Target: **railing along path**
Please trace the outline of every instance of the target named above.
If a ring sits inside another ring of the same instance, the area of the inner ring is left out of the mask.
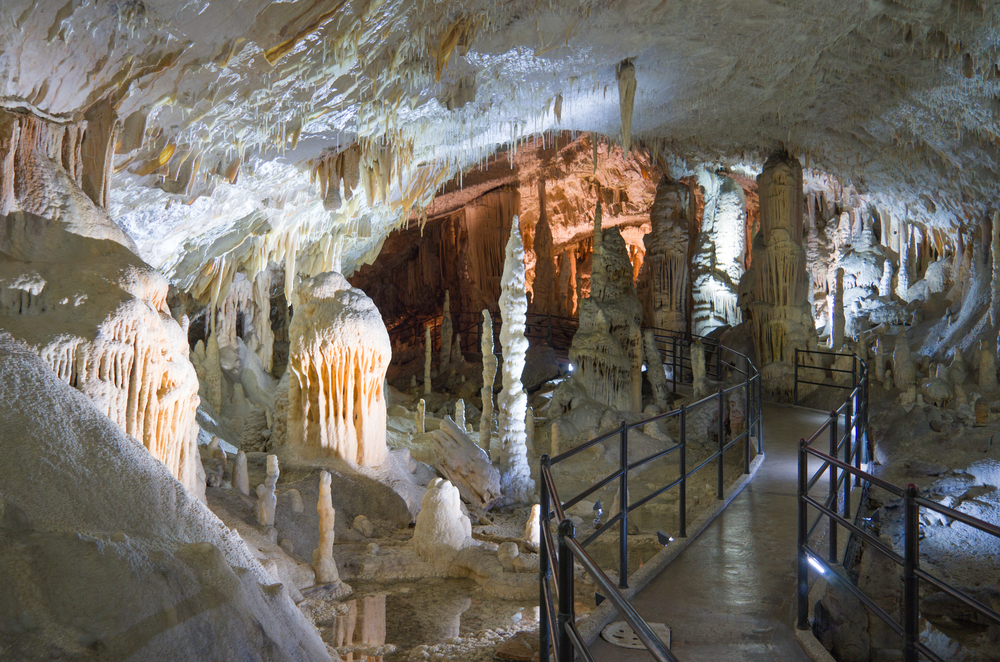
[[[662,358],[675,385],[683,382],[691,373],[690,358],[685,356],[693,341],[699,338],[711,351],[712,360],[706,360],[706,370],[719,382],[727,373],[739,382],[696,402],[632,424],[622,421],[618,428],[551,458],[547,454],[541,457],[540,529],[542,534],[540,556],[540,653],[542,662],[548,662],[551,652],[559,662],[571,662],[578,653],[583,660],[594,659],[575,624],[574,559],[590,574],[600,591],[611,601],[655,659],[661,662],[675,662],[676,658],[628,602],[621,590],[628,588],[628,528],[629,514],[672,489],[678,489],[678,536],[687,537],[687,480],[712,462],[717,462],[717,498],[724,499],[724,464],[726,451],[742,441],[744,451],[744,474],[750,471],[751,439],[754,435],[758,453],[762,453],[762,434],[760,374],[749,358],[710,339],[657,331],[656,335]],[[552,476],[552,466],[616,437],[619,448],[619,466],[615,471],[566,501],[561,499]],[[580,542],[577,538],[573,523],[566,516],[565,511],[614,481],[619,483],[619,512]],[[687,469],[688,413],[702,406],[718,406],[718,445],[716,450],[692,469]],[[628,460],[629,431],[647,424],[678,418],[679,443],[632,462]],[[678,477],[634,502],[630,500],[629,474],[649,463],[676,453],[678,457]],[[618,581],[617,586],[586,551],[587,547],[616,525],[618,529]],[[728,441],[725,427],[727,398],[744,396],[744,429]],[[553,516],[558,524],[556,544],[550,526]],[[732,362],[726,361],[722,354],[731,355]]]
[[[868,421],[869,417],[869,377],[867,363],[855,355],[797,349],[795,359],[795,400],[798,404],[799,383],[850,390],[843,403],[809,438],[800,440],[798,476],[797,628],[809,629],[809,570],[812,565],[828,580],[837,581],[900,636],[904,662],[917,662],[921,657],[937,662],[945,661],[920,640],[920,581],[926,582],[1000,625],[1000,613],[937,577],[920,568],[920,508],[925,508],[1000,539],[1000,527],[920,496],[915,484],[900,487],[883,480],[862,469],[871,457]],[[902,624],[878,605],[858,587],[844,571],[838,551],[838,532],[840,527],[903,568]],[[867,530],[859,512],[851,517],[851,483],[866,490],[881,489],[903,500],[904,550],[902,556]],[[811,356],[851,357],[851,387],[835,385],[798,378],[800,370],[842,373],[846,370],[800,363]],[[828,552],[825,556],[810,543],[825,518],[828,526]],[[826,473],[830,477],[826,498],[812,496],[811,491]],[[821,460],[821,466],[810,476],[808,463],[810,456]],[[824,433],[828,433],[828,453],[813,447],[823,440]],[[846,421],[842,432],[838,426],[841,416]],[[810,507],[816,514],[810,522]]]

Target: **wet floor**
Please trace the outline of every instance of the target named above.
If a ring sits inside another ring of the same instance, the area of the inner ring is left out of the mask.
[[[672,630],[671,650],[681,662],[722,662],[730,660],[797,662],[811,660],[794,639],[797,458],[798,440],[810,434],[826,420],[826,414],[797,408],[764,405],[764,447],[766,459],[754,479],[685,551],[631,601],[646,621],[666,623]],[[595,659],[627,662],[653,659],[648,652],[618,648],[600,639],[591,647]]]

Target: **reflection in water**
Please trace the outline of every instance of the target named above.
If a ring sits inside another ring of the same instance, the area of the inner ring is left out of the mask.
[[[406,659],[406,652],[416,646],[438,644],[459,637],[466,637],[485,630],[508,627],[525,620],[537,620],[537,608],[528,601],[503,600],[487,595],[472,580],[435,578],[385,584],[352,582],[357,598],[342,602],[344,609],[333,619],[331,632],[325,639],[335,646],[344,660],[354,662],[393,662]]]
[[[348,612],[337,616],[334,620],[333,627],[335,647],[344,650],[340,653],[345,662],[352,662],[357,659],[367,662],[382,662],[383,658],[381,654],[369,655],[365,649],[382,646],[386,643],[386,593],[378,593],[365,596],[359,600],[355,599],[344,602]],[[357,647],[363,650],[350,650]],[[356,659],[355,652],[359,655]]]

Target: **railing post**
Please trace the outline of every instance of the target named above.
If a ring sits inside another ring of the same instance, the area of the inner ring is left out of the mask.
[[[904,662],[918,662],[918,652],[916,646],[919,635],[919,586],[916,571],[919,565],[919,507],[915,500],[918,491],[914,484],[909,484],[905,490],[904,513],[904,587],[903,594]]]
[[[857,430],[854,406],[854,388],[852,388],[851,395],[848,399],[845,415],[846,425],[846,437],[844,455],[845,464],[849,466],[852,464],[852,454],[857,452],[855,442]],[[844,477],[843,499],[844,497],[843,515],[845,519],[850,519],[851,503],[851,499],[852,477],[849,475]],[[852,384],[854,381],[854,369],[852,366]]]
[[[547,546],[547,536],[542,532],[539,541],[540,550],[539,559],[539,662],[549,662],[550,636],[550,625],[548,617],[548,602],[546,589],[551,573],[549,565],[549,550]],[[546,454],[541,457],[542,475],[540,482],[540,531],[548,531],[549,523],[549,510],[550,506],[547,482],[544,478],[544,474],[550,467],[549,456]]]
[[[794,373],[793,400],[793,404],[798,407],[798,378],[799,356],[799,349],[795,347],[794,354]]]
[[[758,411],[758,452],[763,453],[763,423],[762,419],[763,409],[762,384],[762,376],[760,372],[757,373],[756,380]]]
[[[628,483],[628,455],[627,426],[626,421],[622,420],[620,430],[620,487],[619,510],[621,516],[620,520],[619,551],[619,588],[624,589],[628,587],[627,579],[628,575],[628,554],[627,539],[629,498]]]
[[[572,643],[567,626],[574,621],[574,566],[572,552],[564,540],[568,537],[573,537],[575,533],[573,523],[567,519],[560,522],[558,529],[559,543],[559,570],[558,574],[559,588],[559,604],[557,640],[558,662],[573,662],[575,657],[575,650]]]
[[[809,591],[808,580],[809,565],[805,550],[808,521],[807,505],[805,499],[808,482],[808,456],[805,451],[806,443],[805,439],[800,439],[798,455],[798,500],[797,569],[797,620],[796,627],[803,630],[808,629],[808,595]]]
[[[829,467],[829,487],[828,491],[831,503],[830,507],[833,513],[839,512],[837,477],[837,467],[831,463]],[[829,559],[831,564],[836,564],[838,560],[837,541],[837,522],[830,516],[829,521]],[[830,456],[836,458],[838,454],[838,427],[839,417],[837,411],[831,411],[830,438]]]
[[[679,506],[679,533],[680,537],[686,537],[686,480],[687,476],[686,457],[686,405],[682,405],[680,415],[680,436],[679,463],[680,483]]]
[[[725,441],[725,424],[724,405],[725,401],[723,389],[721,387],[718,392],[719,405],[718,409],[719,423],[718,427],[719,447],[718,470],[718,477],[717,496],[718,500],[724,500],[724,463]]]
[[[745,450],[744,474],[750,474],[750,451],[751,447],[750,438],[750,431],[753,424],[753,417],[751,395],[752,382],[750,380],[749,367],[748,365],[745,384],[744,434],[745,434],[744,450]]]
[[[677,386],[676,343],[676,338],[670,336],[671,352],[671,356],[672,376],[673,386],[672,391],[676,394]]]
[[[861,375],[860,404],[859,408],[861,412],[860,418],[861,422],[857,429],[856,438],[857,445],[855,451],[855,468],[860,471],[862,459],[867,459],[867,436],[868,406],[867,395],[868,385],[867,364],[862,362],[863,368]],[[860,475],[855,474],[854,481],[855,486],[860,486]]]

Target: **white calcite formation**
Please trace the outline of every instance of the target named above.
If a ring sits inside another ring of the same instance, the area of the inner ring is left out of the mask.
[[[246,453],[241,449],[238,453],[234,463],[232,483],[233,487],[245,496],[249,496],[250,491],[249,486],[249,480]]]
[[[601,230],[601,209],[598,203],[594,224],[594,247],[590,297],[580,303],[579,329],[573,339],[569,357],[575,369],[573,379],[583,386],[591,399],[621,411],[642,411],[642,385],[643,343],[641,329],[642,312],[634,282],[634,274],[625,243],[617,228]]]
[[[420,557],[440,568],[446,568],[456,556],[457,552],[468,546],[472,540],[471,520],[463,513],[459,491],[451,482],[440,478],[434,478],[429,484],[421,502],[421,509],[417,517],[412,542],[417,553]]]
[[[783,152],[776,152],[769,157],[757,179],[760,204],[760,230],[754,239],[751,266],[740,282],[740,299],[745,319],[749,320],[764,388],[773,393],[787,397],[792,391],[794,349],[807,347],[815,329],[807,299],[808,289],[805,254],[802,247],[803,211],[802,167],[797,159]]]
[[[512,219],[510,238],[507,243],[499,304],[502,320],[500,341],[503,352],[502,374],[503,380],[502,389],[498,398],[498,424],[500,439],[500,454],[499,461],[502,493],[507,503],[518,503],[527,500],[534,489],[527,457],[526,433],[524,424],[527,406],[527,396],[521,383],[528,343],[524,335],[527,309],[527,297],[525,286],[524,252],[518,225],[518,216]]]
[[[497,360],[494,351],[494,343],[492,323],[492,317],[487,309],[482,311],[483,322],[482,327],[481,351],[483,358],[483,386],[481,390],[482,412],[480,420],[479,441],[480,447],[488,450],[491,446],[493,415],[494,408],[493,403],[493,387],[497,370]]]
[[[531,508],[528,519],[526,523],[525,530],[523,538],[526,545],[533,549],[539,549],[540,545],[541,532],[541,508],[539,504],[534,504]]]
[[[5,585],[0,594],[0,612],[19,615],[0,629],[0,649],[5,660],[246,660],[252,662],[321,662],[330,660],[322,639],[293,603],[286,587],[275,582],[242,539],[170,475],[167,469],[99,410],[90,399],[61,381],[38,357],[5,333],[0,333],[0,384],[4,405],[0,410],[0,451],[5,469],[0,476],[0,561]]]
[[[646,252],[639,279],[642,299],[644,303],[646,325],[682,333],[689,331],[688,302],[690,291],[690,279],[689,246],[693,222],[689,211],[690,191],[688,187],[664,176],[657,186],[655,199],[650,210],[651,231],[643,237]]]
[[[721,326],[736,326],[741,320],[738,304],[738,286],[744,271],[746,232],[746,202],[743,188],[732,178],[701,168],[697,173],[699,185],[703,190],[704,202],[701,226],[691,263],[691,271],[693,307],[691,325],[693,334],[704,335]]]
[[[316,575],[316,583],[341,583],[336,561],[333,556],[333,547],[335,540],[334,528],[336,512],[333,506],[331,491],[331,475],[325,471],[320,472],[319,494],[317,504],[317,510],[319,517],[319,541],[317,549],[312,553],[312,565]]]
[[[441,422],[439,429],[431,432],[436,460],[433,464],[436,469],[456,486],[466,502],[478,508],[489,509],[501,497],[501,485],[500,474],[485,451],[474,443],[465,430],[446,416]]]
[[[257,485],[256,492],[258,499],[254,506],[254,513],[260,526],[265,527],[273,527],[275,522],[275,510],[277,502],[276,491],[276,486],[280,473],[277,455],[267,455],[266,462],[266,474],[265,483]]]
[[[197,448],[198,379],[191,363],[186,335],[165,304],[169,286],[164,278],[136,256],[134,244],[86,192],[84,173],[96,166],[81,159],[82,125],[57,126],[28,115],[0,111],[0,327],[33,348],[61,380],[81,391],[124,432],[138,441],[182,483],[196,493],[204,488]]]
[[[391,356],[390,341],[380,314],[372,301],[361,291],[352,287],[340,274],[332,272],[304,281],[296,290],[300,303],[296,307],[289,331],[291,339],[289,358],[290,381],[288,423],[288,437],[297,450],[307,455],[335,456],[355,465],[374,466],[381,464],[386,456],[386,409],[384,380]]]

